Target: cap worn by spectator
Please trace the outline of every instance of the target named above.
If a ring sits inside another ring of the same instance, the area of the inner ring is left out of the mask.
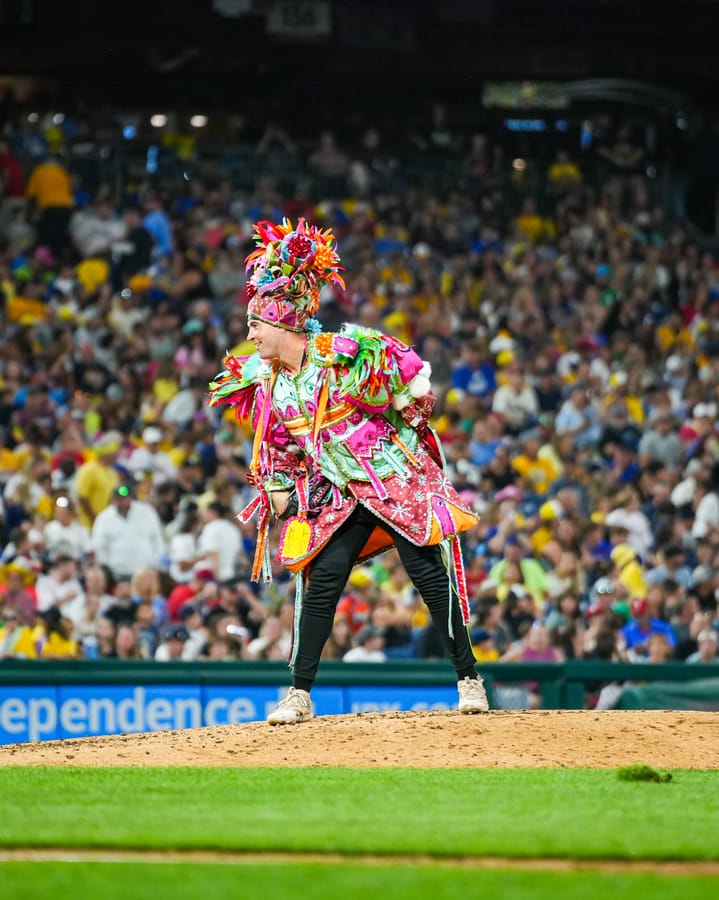
[[[717,405],[714,403],[708,403],[700,402],[695,405],[692,413],[694,418],[715,418],[717,414]]]
[[[713,641],[715,644],[719,643],[719,636],[716,632],[711,629],[703,629],[697,636],[697,644],[707,640]]]
[[[497,502],[501,502],[505,500],[521,501],[523,497],[523,491],[516,486],[510,484],[503,488],[495,495],[495,499]]]
[[[634,597],[630,603],[630,610],[631,616],[635,618],[644,615],[648,612],[649,607],[647,598]]]
[[[471,641],[473,645],[480,644],[492,640],[491,634],[483,628],[479,628],[471,632]]]
[[[20,576],[24,585],[27,586],[31,584],[35,581],[36,575],[30,566],[18,560],[13,560],[0,567],[0,580],[5,581],[9,574],[16,574]]]
[[[374,582],[374,581],[370,574],[363,568],[355,568],[350,575],[348,581],[349,586],[356,588],[362,588],[371,586]]]
[[[711,566],[705,565],[700,565],[695,568],[692,573],[692,580],[694,585],[706,583],[714,579],[715,575],[715,571]]]
[[[94,445],[95,452],[100,456],[108,455],[119,451],[121,447],[121,440],[119,435],[114,432],[107,432],[106,434],[102,435]]]
[[[363,646],[372,639],[385,636],[385,630],[381,628],[371,625],[366,625],[357,633],[356,640],[359,646]]]
[[[166,641],[172,640],[185,641],[189,639],[189,633],[184,625],[175,625],[165,630],[164,637]]]
[[[686,366],[686,361],[680,356],[676,354],[671,354],[666,361],[666,368],[668,372],[675,373],[685,368]]]
[[[613,594],[615,590],[614,584],[609,578],[603,577],[597,580],[592,589],[592,594],[594,597],[604,595]]]
[[[607,514],[604,524],[607,528],[628,531],[630,530],[629,526],[627,513],[622,509],[614,509]]]
[[[163,438],[163,433],[161,429],[155,426],[147,426],[142,433],[142,439],[145,444],[159,444]]]

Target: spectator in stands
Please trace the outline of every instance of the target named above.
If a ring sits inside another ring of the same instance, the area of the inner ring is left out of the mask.
[[[598,445],[601,435],[601,429],[598,413],[590,394],[585,385],[579,384],[573,387],[568,398],[562,405],[558,412],[554,422],[554,428],[557,436],[568,435],[578,449],[594,448]]]
[[[149,476],[154,486],[174,479],[176,472],[176,468],[166,451],[160,448],[164,437],[162,428],[154,425],[148,425],[142,432],[142,446],[137,447],[130,456],[128,462],[128,468],[136,480]]]
[[[31,594],[29,588],[35,584],[36,575],[28,561],[20,557],[3,564],[0,570],[0,579],[5,584],[2,593],[2,602],[4,606],[14,609],[20,617],[20,622],[25,626],[34,625],[36,605],[34,587]]]
[[[51,606],[41,616],[41,624],[33,630],[33,639],[39,649],[38,655],[43,659],[77,659],[80,655],[80,650],[76,641],[72,639],[74,628],[73,621],[63,616],[57,607]]]
[[[116,580],[131,579],[134,573],[142,568],[157,566],[165,550],[165,542],[159,517],[152,504],[134,498],[132,485],[124,483],[116,487],[112,496],[112,503],[97,516],[92,529],[92,546],[96,561],[108,568]]]
[[[75,491],[78,502],[78,517],[81,524],[91,529],[97,516],[109,506],[115,489],[121,480],[121,476],[116,465],[122,446],[122,436],[117,432],[111,431],[103,435],[95,444],[95,457],[82,465],[77,472],[75,483]]]
[[[341,660],[345,654],[353,647],[353,639],[347,619],[342,615],[337,614],[335,617],[332,630],[329,638],[323,649],[321,659]]]
[[[39,576],[36,584],[37,602],[37,609],[40,613],[44,613],[53,608],[61,610],[63,618],[69,619],[74,625],[80,622],[85,613],[85,595],[82,584],[77,576],[77,562],[73,557],[66,555],[61,555],[54,558],[50,564],[48,573]]]
[[[372,573],[366,567],[356,567],[351,573],[336,610],[336,615],[340,616],[345,620],[352,636],[356,635],[369,621],[372,608],[376,599],[377,587]]]
[[[494,394],[491,407],[493,412],[502,416],[507,434],[517,435],[533,426],[539,411],[539,406],[534,388],[525,378],[524,372],[521,366],[513,364],[507,374],[507,382],[499,387]]]
[[[241,555],[242,543],[239,530],[228,517],[229,512],[226,506],[218,501],[212,501],[201,514],[202,524],[197,544],[197,560],[212,570],[220,582],[230,582],[234,580]]]
[[[33,642],[31,630],[22,620],[21,611],[4,602],[0,615],[0,660],[13,659],[34,659],[36,655],[35,646]]]
[[[145,213],[142,223],[144,228],[150,235],[154,244],[153,254],[160,258],[168,258],[172,256],[174,248],[174,239],[172,223],[164,208],[160,198],[157,194],[151,193],[143,197],[142,201]]]
[[[44,531],[46,549],[49,556],[65,555],[79,561],[88,554],[90,545],[90,530],[76,521],[73,502],[69,496],[63,494],[55,499],[53,519],[46,524]]]
[[[218,595],[218,587],[215,573],[203,563],[199,563],[192,569],[190,581],[176,584],[167,598],[167,614],[172,622],[180,622],[183,609],[188,606],[201,610],[215,601]]]
[[[37,235],[39,244],[49,247],[55,257],[59,259],[67,250],[66,241],[69,223],[74,205],[74,201],[70,174],[58,156],[49,155],[32,170],[26,189],[26,197],[33,204],[37,214]]]
[[[116,632],[116,626],[112,620],[104,616],[100,616],[97,621],[95,633],[98,645],[97,650],[98,659],[116,658],[115,640]]]
[[[118,625],[115,640],[116,659],[138,659],[142,657],[137,631],[133,625],[127,623]]]
[[[184,625],[173,625],[165,629],[163,640],[157,648],[154,656],[155,660],[160,662],[181,660],[183,656],[184,647],[190,636]]]
[[[161,626],[166,624],[169,619],[166,599],[162,592],[160,576],[158,569],[151,567],[137,569],[132,577],[130,584],[132,603],[136,606],[142,603],[149,603],[153,611],[153,619],[156,624]]]
[[[563,660],[564,656],[562,652],[552,645],[550,631],[539,621],[535,621],[526,631],[524,637],[513,645],[500,657],[499,662],[559,662]],[[533,709],[540,708],[542,703],[539,682],[528,682],[525,686],[528,692],[529,707]]]
[[[675,430],[674,416],[670,410],[664,409],[657,409],[649,417],[649,428],[641,437],[638,447],[638,462],[643,468],[651,461],[657,461],[667,468],[677,470],[684,457],[684,445]]]
[[[689,589],[693,584],[691,568],[686,564],[687,555],[685,548],[679,543],[668,544],[658,554],[659,559],[657,565],[646,572],[646,581],[648,585],[661,584],[672,582]]]
[[[631,621],[622,628],[622,634],[629,657],[633,661],[640,660],[647,657],[649,652],[649,639],[654,634],[661,634],[666,640],[669,647],[672,651],[676,645],[676,638],[669,624],[651,616],[648,602],[646,598],[634,597],[630,603]]]
[[[718,650],[719,638],[716,632],[710,629],[705,629],[697,635],[697,642],[698,650],[686,657],[686,663],[691,664],[707,664],[714,665],[719,664],[719,657]]]
[[[370,624],[363,627],[355,637],[355,645],[342,656],[343,662],[384,662],[387,658],[384,650],[385,634],[384,629]]]

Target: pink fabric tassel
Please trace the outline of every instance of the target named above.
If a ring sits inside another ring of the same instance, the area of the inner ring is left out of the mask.
[[[470,614],[465,572],[459,538],[456,536],[451,539],[457,592],[464,625],[468,627],[470,623]]]
[[[386,488],[381,480],[374,471],[370,463],[365,460],[361,460],[361,464],[364,470],[367,474],[368,478],[374,489],[378,498],[384,501],[389,496]]]
[[[243,508],[237,516],[238,521],[243,525],[249,522],[262,504],[262,496],[258,494]]]

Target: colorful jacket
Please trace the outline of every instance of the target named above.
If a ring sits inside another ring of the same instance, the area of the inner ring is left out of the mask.
[[[227,403],[235,407],[238,419],[251,419],[255,435],[253,469],[258,496],[246,513],[260,512],[259,527],[267,527],[272,514],[268,496],[274,491],[291,490],[319,474],[332,483],[331,498],[312,520],[312,538],[305,552],[290,567],[297,571],[307,564],[360,502],[389,527],[376,529],[360,555],[360,561],[392,545],[392,528],[417,545],[440,543],[476,524],[476,516],[464,505],[445,474],[439,442],[427,424],[433,402],[428,367],[411,348],[391,336],[348,324],[338,333],[309,334],[304,364],[295,376],[253,356],[225,358],[225,369],[210,386],[210,405]]]

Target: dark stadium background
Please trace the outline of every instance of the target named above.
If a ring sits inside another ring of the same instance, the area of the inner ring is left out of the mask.
[[[609,77],[639,80],[685,92],[702,105],[715,106],[719,73],[715,60],[719,23],[719,4],[713,0],[689,0],[671,5],[633,0],[326,0],[278,2],[274,0],[60,0],[0,0],[0,73],[46,76],[57,80],[62,96],[117,103],[181,100],[221,106],[252,96],[295,95],[297,104],[306,101],[308,90],[321,84],[330,97],[347,107],[358,101],[378,102],[435,95],[476,102],[484,79],[578,79]]]

